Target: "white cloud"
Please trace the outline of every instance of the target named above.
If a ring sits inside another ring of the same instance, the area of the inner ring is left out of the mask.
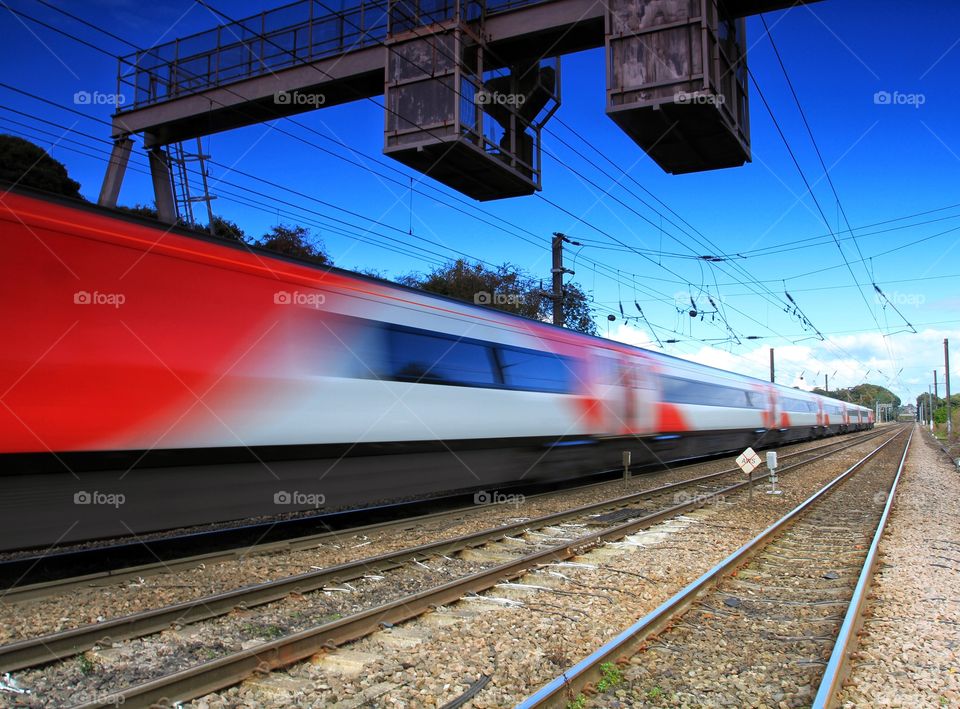
[[[864,382],[880,385],[890,389],[906,403],[913,402],[916,396],[925,392],[932,379],[932,370],[937,367],[941,397],[944,391],[943,372],[943,339],[949,337],[953,349],[951,366],[953,394],[960,391],[960,330],[941,330],[927,329],[918,334],[900,333],[885,338],[877,333],[828,337],[826,342],[812,341],[775,347],[775,366],[777,383],[807,389],[824,386],[824,375],[828,375],[830,389],[851,387]],[[681,352],[668,345],[667,353],[692,361],[765,380],[769,380],[769,345],[738,348],[730,351],[707,345],[693,352]],[[620,323],[609,338],[629,344],[659,351],[645,331]]]

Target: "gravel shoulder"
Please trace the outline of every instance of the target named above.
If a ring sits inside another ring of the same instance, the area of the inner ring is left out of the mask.
[[[931,706],[960,707],[960,475],[930,438],[930,433],[917,431],[901,485],[880,550],[880,562],[873,586],[874,599],[869,606],[860,645],[852,670],[849,684],[842,697],[843,707],[880,706],[907,707]]]

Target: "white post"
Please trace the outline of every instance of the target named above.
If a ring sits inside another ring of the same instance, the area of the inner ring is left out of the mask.
[[[777,467],[777,453],[774,451],[768,451],[766,454],[766,460],[767,466],[770,472],[770,477],[771,489],[766,492],[768,494],[778,495],[783,493],[777,489],[777,477],[776,473]]]

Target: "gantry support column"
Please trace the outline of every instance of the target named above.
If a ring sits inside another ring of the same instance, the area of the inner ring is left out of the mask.
[[[99,205],[113,208],[116,207],[120,190],[133,145],[133,139],[126,137],[115,141],[104,178],[98,200]]]
[[[168,156],[162,147],[158,146],[149,150],[150,167],[159,221],[169,224],[174,224],[178,221],[172,186],[172,175]]]

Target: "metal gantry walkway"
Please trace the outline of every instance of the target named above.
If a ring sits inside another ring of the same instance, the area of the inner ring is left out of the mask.
[[[113,121],[115,148],[101,194],[101,204],[115,204],[130,147],[129,135],[140,133],[148,150],[217,132],[384,94],[387,114],[384,148],[389,155],[478,200],[529,194],[540,188],[539,131],[560,102],[559,56],[592,48],[606,47],[607,114],[667,171],[677,173],[740,165],[750,159],[744,15],[800,4],[795,0],[384,0],[339,0],[350,4],[338,10],[325,0],[303,0],[119,58],[118,91],[126,97]],[[416,142],[397,132],[419,130]]]

